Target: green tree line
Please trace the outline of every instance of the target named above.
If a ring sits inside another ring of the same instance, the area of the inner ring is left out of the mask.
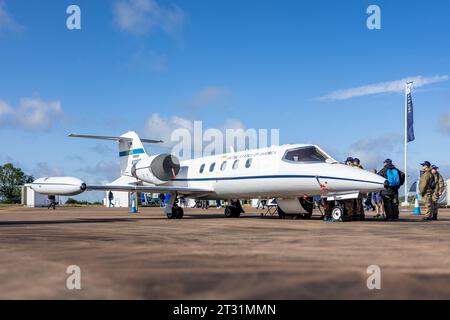
[[[0,201],[6,203],[20,203],[21,199],[21,187],[26,183],[31,183],[34,179],[31,175],[27,175],[23,172],[21,168],[15,167],[12,163],[7,163],[0,167]]]

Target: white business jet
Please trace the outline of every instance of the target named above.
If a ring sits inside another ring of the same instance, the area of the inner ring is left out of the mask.
[[[119,191],[161,193],[170,194],[169,200],[164,210],[168,218],[183,218],[183,209],[177,203],[178,196],[202,200],[225,200],[229,201],[225,209],[225,217],[239,217],[243,211],[238,199],[276,199],[279,215],[294,214],[310,217],[312,213],[311,197],[320,196],[328,203],[332,204],[331,217],[337,220],[344,218],[346,213],[345,200],[358,198],[360,194],[382,190],[385,182],[384,178],[370,172],[338,163],[318,146],[304,144],[284,145],[204,157],[180,162],[176,156],[169,154],[147,155],[143,143],[159,143],[160,141],[139,138],[136,132],[130,131],[119,137],[69,134],[71,137],[118,141],[121,176],[112,183],[105,185],[91,185],[73,177],[50,177],[40,178],[28,185],[36,192],[49,195],[76,195],[86,191]]]

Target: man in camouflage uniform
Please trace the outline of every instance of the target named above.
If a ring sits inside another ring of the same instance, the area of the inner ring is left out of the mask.
[[[422,220],[429,221],[433,220],[433,195],[435,188],[435,180],[433,175],[431,171],[431,165],[429,161],[426,161],[420,164],[423,166],[423,173],[420,178],[419,185],[419,193],[423,200],[426,217]]]
[[[431,173],[433,174],[435,181],[435,188],[432,197],[433,208],[432,209],[432,219],[437,221],[439,204],[438,202],[440,198],[445,190],[445,185],[443,177],[440,174],[438,170],[439,169],[437,166],[433,165],[431,168]]]

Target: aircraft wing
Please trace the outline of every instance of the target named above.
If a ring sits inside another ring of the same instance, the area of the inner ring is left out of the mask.
[[[212,189],[202,188],[179,187],[177,186],[150,186],[128,185],[86,185],[86,190],[91,191],[117,191],[140,192],[159,193],[163,193],[176,192],[183,195],[206,195],[212,193],[213,191]]]

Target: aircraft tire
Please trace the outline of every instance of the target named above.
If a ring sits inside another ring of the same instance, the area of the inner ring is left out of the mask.
[[[179,207],[173,207],[171,212],[170,213],[166,213],[167,218],[170,219],[179,219],[183,218],[184,212],[183,208]]]
[[[226,218],[230,218],[233,217],[233,212],[231,207],[230,206],[226,206],[224,212]]]
[[[331,213],[331,218],[335,221],[345,221],[345,210],[343,206],[337,205],[333,207]]]
[[[179,207],[177,207],[176,210],[176,214],[175,219],[182,219],[184,215],[184,211],[183,208]]]
[[[237,208],[233,206],[227,206],[224,211],[226,219],[227,218],[236,218],[240,217],[240,210]]]

